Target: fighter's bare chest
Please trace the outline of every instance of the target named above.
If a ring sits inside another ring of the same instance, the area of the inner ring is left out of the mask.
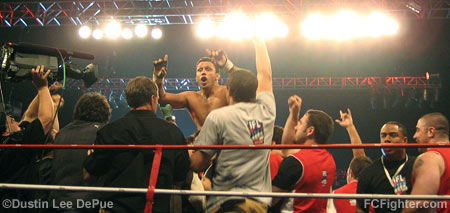
[[[192,108],[200,108],[208,110],[206,111],[211,111],[218,108],[222,107],[226,105],[226,101],[224,97],[220,97],[212,96],[207,98],[199,95],[198,95],[194,97],[193,96],[189,102]]]

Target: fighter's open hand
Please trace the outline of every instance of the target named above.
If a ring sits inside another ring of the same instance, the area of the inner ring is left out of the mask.
[[[50,69],[45,72],[44,74],[44,67],[42,64],[41,66],[37,66],[35,70],[34,67],[31,71],[32,75],[32,81],[36,88],[40,89],[40,88],[49,86],[48,85],[48,81],[47,78],[50,73],[51,73]]]
[[[353,125],[353,121],[352,117],[351,110],[348,108],[346,113],[341,111],[340,109],[340,114],[341,120],[337,119],[335,121],[343,127],[346,128]]]
[[[160,58],[156,60],[153,62],[154,66],[154,75],[158,78],[160,79],[164,77],[167,73],[167,68],[168,56],[167,54],[163,57],[165,58]]]
[[[207,54],[210,56],[213,62],[214,63],[221,68],[226,65],[227,59],[225,52],[221,49],[210,51],[212,50],[206,49]]]
[[[291,114],[297,115],[299,114],[302,102],[302,100],[299,96],[295,95],[292,95],[288,100],[289,110]]]

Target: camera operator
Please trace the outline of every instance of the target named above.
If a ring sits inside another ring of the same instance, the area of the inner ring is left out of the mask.
[[[38,92],[37,99],[30,104],[18,128],[12,129],[10,123],[7,122],[6,113],[0,113],[0,130],[2,133],[1,140],[3,144],[39,144],[44,142],[47,134],[51,128],[54,107],[49,91],[47,78],[51,71],[44,72],[44,66],[38,66],[31,70],[33,84],[37,88]],[[41,154],[41,150],[33,149],[17,149],[0,149],[0,183],[13,183],[34,184],[38,183],[38,167],[36,161]],[[38,199],[33,191],[13,190],[0,190],[0,194],[1,200],[8,199],[17,199],[22,202]],[[23,211],[23,209],[1,209],[1,212],[6,212]],[[31,211],[35,211],[38,209],[27,209]]]

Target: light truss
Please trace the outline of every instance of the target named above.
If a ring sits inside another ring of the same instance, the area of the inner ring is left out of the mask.
[[[64,0],[42,0],[16,1],[0,1],[0,26],[7,27],[23,26],[27,27],[36,26],[59,26],[63,25],[76,26],[87,24],[98,24],[113,18],[118,21],[131,24],[141,23],[151,25],[194,24],[201,20],[208,18],[214,21],[223,19],[225,14],[237,9],[250,14],[269,10],[282,17],[301,17],[307,12],[313,10],[329,10],[339,8],[364,8],[364,10],[379,10],[398,18],[441,19],[448,19],[450,15],[450,0],[419,0],[423,3],[422,10],[418,15],[405,6],[410,0],[103,0],[99,1],[85,0],[72,1]]]
[[[293,77],[273,78],[273,86],[274,90],[301,89],[362,89],[378,91],[383,90],[393,90],[397,89],[402,90],[431,89],[437,89],[441,88],[441,83],[439,74],[432,74],[428,80],[423,76],[418,77],[414,76],[367,77]],[[84,88],[80,81],[74,81],[68,84],[70,88],[77,88],[89,91],[95,91],[104,94],[110,94],[115,92],[120,95],[124,90],[130,78],[105,78],[99,80],[89,88]],[[200,88],[195,78],[166,78],[164,84],[165,91],[198,91]],[[222,78],[219,83],[223,85],[227,80]]]

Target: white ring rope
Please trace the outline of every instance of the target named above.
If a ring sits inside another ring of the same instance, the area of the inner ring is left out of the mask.
[[[282,197],[305,198],[324,198],[347,199],[395,199],[430,200],[450,200],[450,195],[403,195],[381,194],[340,194],[318,193],[281,193],[259,192],[214,191],[201,191],[183,190],[155,189],[155,194],[193,195],[225,196],[255,197]],[[12,184],[0,183],[0,189],[15,189],[38,190],[56,190],[79,191],[106,192],[142,193],[147,193],[148,189],[146,188],[129,188],[107,187],[87,187],[75,186],[53,185],[20,184]]]

